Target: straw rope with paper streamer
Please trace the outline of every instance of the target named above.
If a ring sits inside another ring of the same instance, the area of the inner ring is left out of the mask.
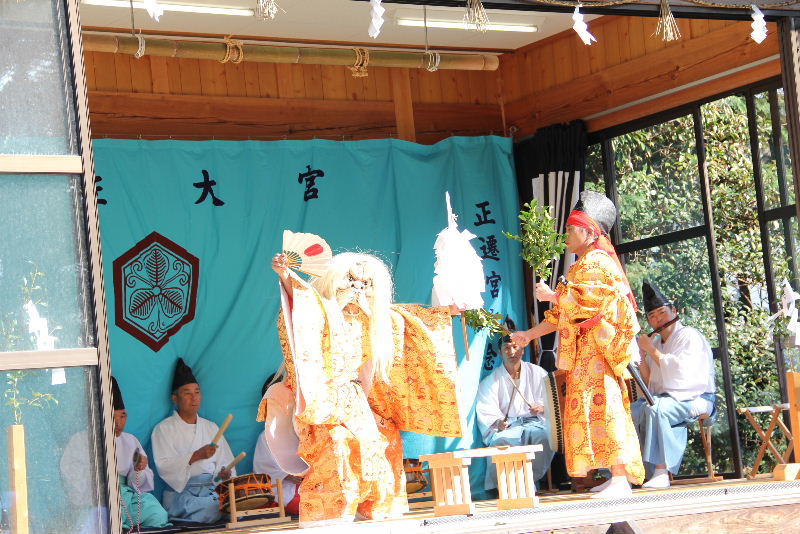
[[[452,211],[449,192],[445,195],[447,210],[448,226],[438,234],[434,246],[436,255],[435,274],[433,281],[432,304],[436,306],[454,306],[461,310],[471,310],[483,308],[483,299],[480,294],[485,291],[484,275],[482,261],[469,242],[477,236],[467,230],[459,231],[457,224],[457,217]],[[465,319],[462,318],[462,331],[467,360],[469,360],[469,353]]]
[[[788,280],[784,280],[783,289],[779,311],[768,318],[768,322],[774,322],[777,328],[777,334],[783,337],[792,340],[789,344],[800,346],[800,340],[798,334],[798,309],[796,303],[800,298],[800,294],[794,291]]]

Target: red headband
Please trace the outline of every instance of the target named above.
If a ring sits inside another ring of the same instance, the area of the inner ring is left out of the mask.
[[[573,210],[568,217],[566,224],[587,229],[591,234],[597,238],[590,247],[601,250],[610,255],[617,265],[628,289],[627,296],[633,306],[635,311],[638,311],[638,306],[631,290],[629,282],[613,245],[596,221],[586,213],[578,210]]]

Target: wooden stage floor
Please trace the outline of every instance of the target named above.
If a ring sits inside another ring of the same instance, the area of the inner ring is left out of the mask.
[[[499,511],[494,500],[476,502],[476,514],[472,516],[435,517],[430,507],[413,510],[399,519],[386,521],[361,521],[349,524],[302,530],[310,533],[385,534],[452,534],[487,533],[508,534],[544,532],[561,534],[574,533],[589,534],[606,533],[612,523],[635,522],[616,526],[617,532],[648,533],[800,533],[800,481],[777,482],[769,478],[753,480],[726,480],[710,484],[684,485],[664,490],[634,490],[633,497],[616,500],[597,500],[589,498],[589,494],[560,493],[540,496],[539,507],[521,510]],[[232,532],[246,534],[278,532],[299,529],[296,521],[249,528],[244,522],[241,528],[215,532]]]

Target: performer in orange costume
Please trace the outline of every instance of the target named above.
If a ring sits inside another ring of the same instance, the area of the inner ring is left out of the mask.
[[[412,305],[391,305],[392,284],[387,267],[374,256],[347,253],[334,256],[327,273],[313,282],[313,287],[289,271],[283,253],[273,257],[273,269],[280,275],[283,304],[278,326],[286,367],[285,387],[292,392],[294,423],[299,439],[298,455],[310,466],[300,487],[300,524],[304,527],[353,520],[357,512],[369,519],[396,517],[408,510],[399,429],[440,436],[461,436],[461,423],[457,400],[456,375],[457,369],[449,308],[429,308]],[[260,408],[259,419],[268,417],[270,390]],[[273,402],[282,395],[275,392]]]
[[[554,303],[544,321],[528,331],[514,333],[512,340],[524,346],[539,336],[558,330],[559,334],[558,368],[567,370],[567,393],[563,419],[567,470],[571,476],[584,476],[592,468],[609,468],[613,477],[605,489],[595,494],[595,498],[620,498],[631,494],[629,482],[640,484],[645,476],[636,433],[631,419],[629,398],[622,379],[629,378],[627,367],[636,348],[635,336],[639,329],[635,313],[636,305],[627,279],[607,235],[616,220],[616,210],[612,202],[602,194],[585,190],[567,221],[567,249],[579,256],[576,262],[569,270],[566,284],[560,282],[554,292],[541,280],[536,285],[536,299]]]

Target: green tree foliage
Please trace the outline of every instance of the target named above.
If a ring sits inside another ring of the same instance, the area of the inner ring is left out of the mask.
[[[772,405],[780,400],[774,343],[767,319],[769,314],[760,231],[756,213],[756,195],[745,99],[740,96],[731,96],[702,106],[703,135],[706,153],[706,171],[709,180],[726,330],[736,406]],[[613,138],[620,216],[620,229],[625,243],[703,225],[703,210],[693,117],[689,115]],[[642,279],[648,278],[676,303],[684,323],[697,327],[717,346],[717,336],[706,238],[701,237],[626,254],[625,260],[629,279],[639,299]],[[762,93],[755,98],[762,172],[767,208],[781,205],[780,181],[774,156],[777,152],[770,142],[771,123],[767,93]],[[722,391],[722,374],[717,361],[718,406],[719,417],[714,427],[715,461],[717,469],[732,471],[731,447]],[[706,469],[698,432],[690,432],[690,443],[681,473],[701,473]],[[782,232],[775,231],[772,245],[773,267],[777,281],[789,278],[787,254]],[[743,418],[738,421],[745,467],[752,464],[759,442],[754,430]],[[587,188],[603,191],[603,182],[591,179],[601,175],[598,151],[595,147],[587,163]],[[642,328],[649,328],[642,317]]]

